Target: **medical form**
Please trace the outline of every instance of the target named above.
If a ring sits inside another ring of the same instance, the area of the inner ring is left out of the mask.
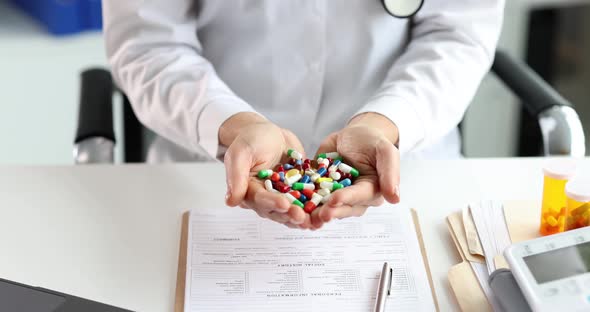
[[[380,207],[371,207],[364,216],[334,221],[317,231],[307,231],[292,229],[259,217],[252,211],[233,208],[221,209],[191,211],[189,222],[185,299],[184,312],[211,311],[321,311],[372,311],[378,286],[379,275],[384,262],[388,261],[393,269],[393,282],[390,296],[387,302],[387,311],[435,311],[435,305],[414,225],[410,208],[387,204]]]

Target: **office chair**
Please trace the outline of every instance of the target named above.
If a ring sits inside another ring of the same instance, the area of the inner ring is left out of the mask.
[[[116,90],[109,71],[102,69],[88,69],[81,74],[81,88],[79,110],[78,126],[74,142],[74,156],[76,164],[101,163],[114,163],[115,134],[113,126],[113,95],[116,91],[123,96],[124,141],[124,162],[144,162],[144,142],[143,127],[135,116],[128,99],[120,90]],[[538,120],[542,135],[543,155],[547,156],[562,155],[581,157],[585,156],[585,140],[582,125],[578,115],[570,103],[559,94],[528,66],[502,51],[496,51],[492,72],[510,89],[520,98],[527,111]]]

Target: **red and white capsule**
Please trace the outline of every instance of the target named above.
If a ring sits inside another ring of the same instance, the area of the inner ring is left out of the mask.
[[[320,203],[322,199],[322,196],[317,193],[313,193],[312,198],[305,203],[304,207],[304,211],[307,213],[312,213],[317,207]]]

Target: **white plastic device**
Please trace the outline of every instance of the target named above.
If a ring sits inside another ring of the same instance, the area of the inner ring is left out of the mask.
[[[512,272],[528,303],[533,311],[590,311],[590,227],[547,236],[514,244],[505,250],[504,254]]]

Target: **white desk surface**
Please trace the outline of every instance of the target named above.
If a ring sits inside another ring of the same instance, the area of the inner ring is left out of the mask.
[[[69,167],[0,167],[0,277],[28,284],[40,286],[140,311],[172,311],[176,279],[181,213],[192,208],[223,205],[225,186],[222,164],[184,164],[178,165],[148,166],[144,165]],[[457,304],[446,279],[448,268],[459,261],[445,224],[445,216],[472,201],[483,199],[540,199],[542,187],[541,159],[481,159],[477,160],[423,161],[405,162],[402,167],[402,200],[418,210],[437,295],[442,311],[457,310]],[[583,161],[585,173],[590,173],[590,157]]]

